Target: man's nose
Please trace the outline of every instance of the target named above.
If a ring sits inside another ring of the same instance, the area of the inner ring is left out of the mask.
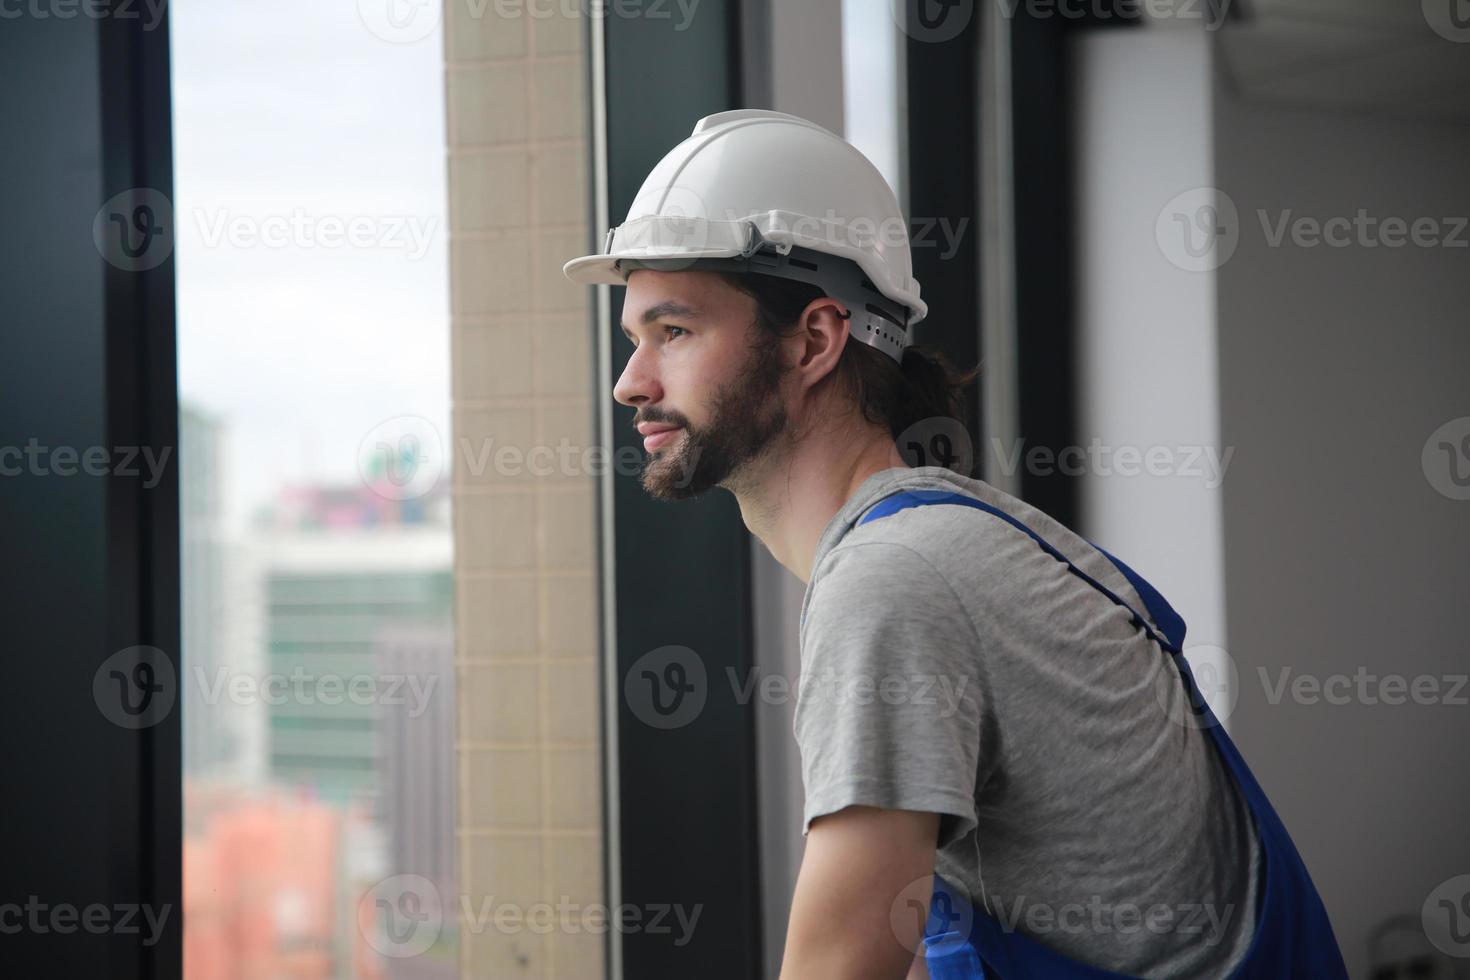
[[[613,390],[615,400],[624,405],[634,406],[646,401],[657,401],[661,396],[661,391],[656,378],[650,370],[646,356],[642,354],[639,348],[635,349]]]

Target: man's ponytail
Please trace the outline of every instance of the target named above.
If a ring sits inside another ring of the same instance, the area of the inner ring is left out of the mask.
[[[905,397],[899,400],[896,416],[890,423],[895,435],[925,419],[938,418],[953,418],[967,425],[972,419],[966,390],[977,380],[980,369],[978,365],[961,374],[941,350],[923,345],[912,345],[904,350],[900,371],[905,381]]]

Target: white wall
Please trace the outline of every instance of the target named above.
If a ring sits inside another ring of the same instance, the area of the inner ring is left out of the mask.
[[[1206,444],[1231,455],[1218,490],[1185,477],[1087,477],[1081,531],[1130,562],[1168,596],[1189,623],[1189,642],[1219,645],[1215,661],[1237,669],[1236,689],[1211,699],[1229,711],[1230,732],[1288,826],[1323,895],[1353,976],[1367,976],[1369,933],[1392,915],[1417,916],[1434,886],[1470,868],[1470,705],[1373,704],[1358,693],[1356,675],[1429,676],[1447,693],[1470,668],[1465,611],[1470,590],[1470,503],[1437,492],[1420,459],[1427,439],[1440,425],[1470,413],[1470,247],[1272,246],[1256,212],[1283,216],[1435,218],[1470,215],[1470,127],[1396,117],[1390,105],[1375,114],[1246,102],[1223,69],[1218,36],[1176,25],[1083,34],[1074,48],[1078,118],[1078,291],[1082,432],[1111,446]],[[1234,205],[1220,220],[1234,246],[1196,260],[1182,246],[1176,214],[1189,223],[1208,199]],[[1322,682],[1336,674],[1355,679],[1347,704],[1274,697],[1284,669]],[[1269,70],[1277,49],[1245,39],[1231,50],[1237,62]]]
[[[1160,216],[1166,236],[1175,230],[1168,207],[1177,195],[1212,186],[1210,78],[1211,52],[1208,37],[1196,22],[1170,26],[1090,31],[1079,36],[1072,50],[1077,139],[1075,152],[1079,442],[1084,449],[1099,444],[1080,486],[1081,532],[1126,562],[1162,592],[1188,624],[1185,647],[1203,690],[1228,727],[1228,691],[1213,683],[1226,648],[1220,489],[1207,461],[1219,458],[1229,478],[1219,433],[1214,276],[1198,269],[1169,240],[1159,241]],[[1150,451],[1156,454],[1152,475],[1141,462]],[[1137,461],[1118,454],[1122,451],[1138,452]]]
[[[1417,916],[1432,887],[1470,871],[1470,706],[1270,702],[1260,671],[1277,683],[1282,668],[1324,679],[1333,674],[1463,675],[1470,670],[1470,503],[1436,493],[1421,464],[1421,449],[1435,428],[1470,411],[1470,248],[1271,247],[1255,211],[1314,216],[1436,217],[1470,215],[1470,127],[1243,103],[1222,84],[1215,103],[1217,179],[1240,213],[1240,244],[1219,273],[1220,391],[1224,438],[1238,450],[1225,484],[1226,582],[1230,650],[1243,680],[1235,716],[1238,743],[1294,836],[1320,888],[1355,976],[1366,976],[1365,942],[1370,929],[1393,914]]]

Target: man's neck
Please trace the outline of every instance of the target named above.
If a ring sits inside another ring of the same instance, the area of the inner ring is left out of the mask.
[[[765,471],[752,486],[742,486],[734,492],[747,528],[757,536],[776,560],[804,582],[810,581],[814,556],[823,529],[866,479],[884,469],[908,466],[890,438],[876,432],[854,452],[853,442],[813,437]]]

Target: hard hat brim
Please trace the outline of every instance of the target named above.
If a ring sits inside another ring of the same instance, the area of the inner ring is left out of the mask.
[[[604,253],[587,255],[570,260],[563,265],[562,270],[565,276],[573,282],[590,285],[597,284],[625,285],[627,273],[617,268],[617,263],[623,259],[650,260],[654,259],[685,260],[692,264],[696,259],[732,257],[741,253],[738,249],[712,247],[692,250],[665,251],[654,249],[635,249],[613,254]]]

